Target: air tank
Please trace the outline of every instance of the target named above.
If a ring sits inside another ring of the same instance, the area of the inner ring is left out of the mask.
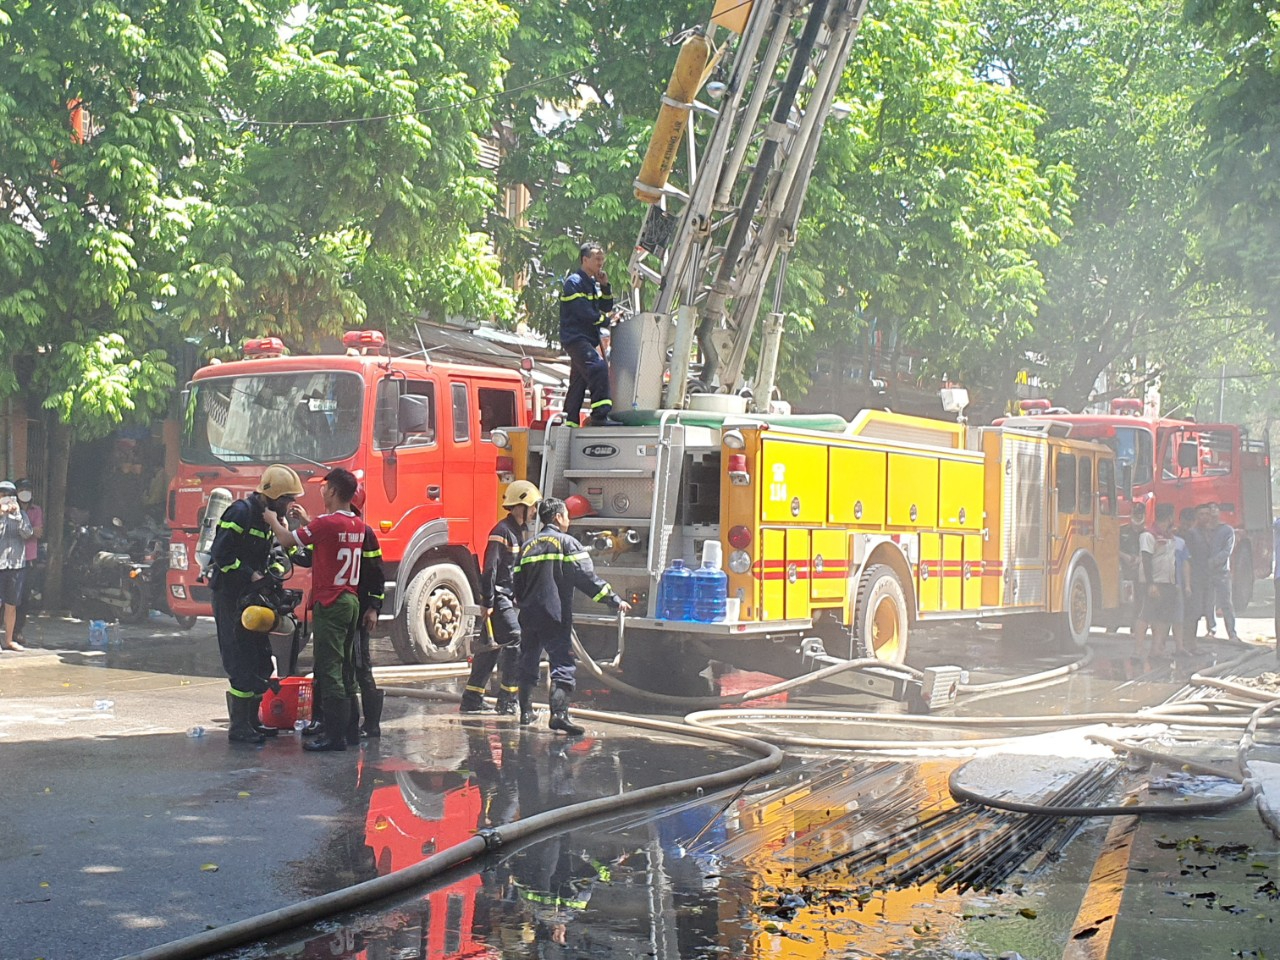
[[[636,199],[649,204],[658,203],[675,162],[676,156],[687,125],[688,115],[695,97],[705,79],[705,73],[713,51],[710,41],[704,33],[696,33],[684,40],[663,101],[639,175],[633,184]]]

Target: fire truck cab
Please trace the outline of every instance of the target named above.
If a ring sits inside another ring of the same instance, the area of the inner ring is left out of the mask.
[[[201,530],[217,522],[206,510],[215,492],[223,504],[253,491],[264,468],[275,462],[296,468],[307,490],[301,501],[312,517],[323,512],[318,483],[329,469],[342,466],[357,474],[366,492],[365,518],[380,539],[387,581],[383,608],[398,655],[407,662],[453,661],[464,657],[473,618],[466,613],[478,594],[479,563],[477,556],[498,513],[499,485],[505,468],[491,439],[493,430],[528,424],[527,392],[519,371],[387,356],[383,334],[366,330],[347,333],[345,355],[287,356],[278,338],[248,341],[244,359],[199,369],[185,392],[180,466],[170,486],[167,514],[172,536],[168,589],[172,611],[181,615],[209,615],[211,595],[196,549]],[[307,572],[299,569],[292,585],[307,584]]]
[[[1218,502],[1222,518],[1236,529],[1236,546],[1232,561],[1234,602],[1240,610],[1252,600],[1255,579],[1271,577],[1273,554],[1271,523],[1272,512],[1269,447],[1266,439],[1250,439],[1238,425],[1221,423],[1203,424],[1192,421],[1145,416],[1141,400],[1116,397],[1105,414],[1075,414],[1051,406],[1048,400],[1022,401],[1023,415],[997,421],[1004,426],[1032,425],[1047,418],[1064,425],[1073,438],[1101,442],[1115,451],[1122,504],[1121,517],[1127,520],[1130,502],[1146,503],[1150,520],[1158,503],[1173,503],[1176,515],[1186,508],[1209,502]]]

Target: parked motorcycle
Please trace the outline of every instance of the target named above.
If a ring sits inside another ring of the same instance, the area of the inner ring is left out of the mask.
[[[110,525],[96,526],[82,525],[74,528],[66,553],[66,568],[69,581],[75,585],[71,612],[84,619],[114,619],[132,623],[144,622],[153,608],[172,615],[168,607],[166,581],[169,539],[167,531],[151,525],[129,532],[117,517]],[[195,617],[177,617],[179,628],[188,629],[195,624]]]

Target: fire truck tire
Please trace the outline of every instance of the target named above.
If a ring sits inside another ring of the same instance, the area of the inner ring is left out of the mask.
[[[175,613],[174,617],[177,623],[178,628],[185,631],[192,629],[197,621],[197,616],[177,615]]]
[[[1064,610],[1054,618],[1052,629],[1062,645],[1069,649],[1083,649],[1087,644],[1092,626],[1094,613],[1093,586],[1088,572],[1083,564],[1076,564],[1070,573],[1064,597]]]
[[[471,617],[464,614],[465,607],[475,604],[472,586],[465,572],[454,563],[435,563],[423,567],[414,573],[408,584],[401,615],[392,622],[391,638],[396,652],[405,664],[461,661],[467,656]]]
[[[1238,552],[1232,560],[1233,565],[1232,588],[1232,603],[1237,616],[1242,615],[1252,601],[1255,583],[1252,552],[1247,548]]]
[[[859,584],[855,605],[855,627],[863,656],[873,657],[893,663],[902,663],[905,659],[908,643],[908,613],[905,593],[895,572],[888,565],[876,564],[864,574]]]

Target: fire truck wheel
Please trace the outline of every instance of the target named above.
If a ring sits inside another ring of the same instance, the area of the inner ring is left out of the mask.
[[[908,642],[908,618],[905,594],[896,574],[890,566],[877,564],[871,567],[860,582],[856,599],[855,623],[863,657],[870,656],[893,663],[902,663],[905,659]]]
[[[189,630],[194,626],[197,621],[196,616],[174,615],[178,628],[182,630]]]
[[[465,607],[475,604],[471,583],[463,570],[454,563],[437,563],[425,566],[412,576],[405,593],[405,602],[400,616],[393,621],[392,640],[397,653],[405,664],[459,661],[467,656],[471,617],[464,614]]]
[[[1062,645],[1069,648],[1082,649],[1087,645],[1093,621],[1093,589],[1089,573],[1082,564],[1077,564],[1070,573],[1064,600],[1064,611],[1057,616],[1053,629]]]

